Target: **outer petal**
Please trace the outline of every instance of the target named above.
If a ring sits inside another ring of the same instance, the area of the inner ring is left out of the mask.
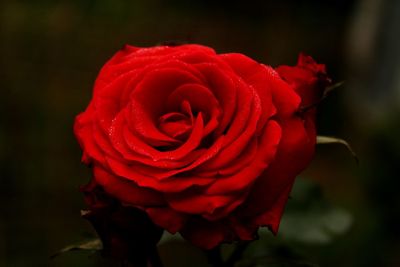
[[[210,177],[192,177],[188,178],[184,177],[172,177],[168,179],[161,181],[156,178],[149,176],[144,175],[136,171],[130,166],[112,158],[107,158],[107,162],[112,172],[121,177],[129,181],[130,180],[141,187],[150,188],[155,190],[159,192],[174,193],[180,192],[189,188],[196,187],[202,187],[208,185],[214,181],[214,178]]]
[[[155,224],[167,230],[171,233],[173,234],[181,230],[187,220],[188,216],[182,213],[179,213],[168,207],[152,207],[145,210]]]
[[[106,192],[113,196],[117,198],[124,203],[129,204],[135,206],[157,206],[162,205],[165,203],[163,198],[161,194],[153,190],[137,186],[136,184],[132,182],[118,177],[104,170],[103,168],[95,166],[93,169],[94,175],[95,180],[103,187]]]
[[[270,230],[275,234],[277,234],[282,215],[286,204],[288,200],[288,197],[292,188],[292,184],[289,184],[282,192],[275,201],[272,205],[271,208],[260,215],[254,218],[253,219],[251,223],[249,223],[249,225],[254,227],[265,226],[269,227]]]
[[[222,207],[225,207],[239,198],[240,194],[212,195],[201,194],[197,193],[193,189],[193,191],[182,192],[178,194],[168,194],[167,197],[169,205],[174,209],[180,212],[199,215],[204,214],[213,215],[214,211]]]
[[[93,137],[93,113],[94,111],[92,101],[86,110],[86,111],[78,115],[75,120],[74,127],[74,133],[83,151],[82,161],[86,164],[90,164],[93,159],[100,163],[105,163],[105,159],[102,150],[98,146],[95,141]]]
[[[259,127],[262,127],[269,117],[273,115],[276,111],[274,104],[272,102],[271,79],[276,79],[276,74],[272,69],[265,66],[242,54],[236,53],[232,53],[230,54],[224,54],[220,56],[239,76],[245,80],[245,82],[252,86],[258,94],[260,98],[263,109],[263,113],[260,119],[259,123]]]
[[[191,243],[204,249],[210,249],[216,246],[222,242],[229,242],[235,240],[235,235],[226,224],[224,221],[210,222],[204,219],[200,218],[191,218],[191,219],[180,232],[184,238],[190,241]]]
[[[300,117],[294,116],[292,118],[281,122],[282,130],[282,137],[275,160],[271,164],[255,183],[254,187],[241,211],[243,216],[257,216],[271,210],[275,209],[275,204],[280,197],[287,198],[289,193],[287,189],[293,184],[295,178],[310,162],[314,153],[316,135],[309,135],[304,126],[303,120]],[[282,205],[282,209],[285,202],[281,201],[277,205]],[[261,206],[259,203],[263,203]]]

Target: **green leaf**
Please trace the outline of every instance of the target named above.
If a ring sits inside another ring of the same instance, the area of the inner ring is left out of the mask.
[[[58,256],[67,252],[79,250],[83,250],[96,251],[102,250],[102,243],[100,239],[96,238],[97,239],[94,239],[82,242],[68,246],[62,249],[51,256],[50,258],[54,258]]]
[[[251,243],[245,253],[243,259],[235,266],[240,267],[260,267],[264,266],[287,267],[315,267],[319,265],[309,260],[310,256],[314,254],[315,249],[330,242],[343,235],[350,229],[353,219],[350,213],[343,209],[333,205],[324,198],[321,187],[316,183],[309,180],[298,178],[294,185],[283,216],[277,236],[273,237],[267,228],[261,228],[259,232],[261,239]]]
[[[340,87],[344,84],[344,81],[340,81],[342,82],[338,82],[325,88],[324,93],[323,91],[323,96],[322,98],[328,97],[326,96],[332,91]]]
[[[308,180],[298,178],[291,193],[291,198],[288,203],[286,211],[281,221],[279,233],[283,239],[311,244],[323,244],[331,242],[336,236],[344,234],[350,227],[352,223],[352,216],[344,209],[333,206],[324,199],[321,191],[318,185]]]
[[[356,154],[348,142],[343,139],[338,138],[334,137],[326,136],[317,136],[317,144],[340,144],[345,146],[355,159],[358,164],[359,160]]]
[[[349,213],[341,209],[334,208],[330,210],[318,209],[312,209],[306,213],[302,212],[293,212],[287,213],[281,223],[280,229],[280,233],[284,239],[311,244],[324,244],[329,243],[333,240],[335,236],[345,233],[350,228],[352,221],[352,219]]]
[[[159,245],[164,244],[170,242],[174,242],[178,241],[179,242],[183,242],[184,240],[180,234],[179,233],[173,234],[170,233],[166,231],[165,230],[161,238],[161,239],[158,243]]]

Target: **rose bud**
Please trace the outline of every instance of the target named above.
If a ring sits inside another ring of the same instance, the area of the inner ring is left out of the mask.
[[[294,67],[281,67],[276,70],[237,53],[219,54],[209,47],[198,45],[164,46],[141,48],[127,45],[113,56],[102,68],[94,85],[93,96],[86,110],[75,118],[74,132],[83,150],[83,162],[93,167],[93,188],[89,186],[84,191],[88,194],[100,187],[104,194],[117,201],[120,206],[138,208],[158,227],[173,233],[180,232],[183,237],[201,248],[210,249],[223,242],[255,239],[259,226],[268,226],[272,232],[277,233],[282,213],[295,178],[310,162],[313,156],[316,139],[314,109],[299,112],[302,106],[311,104],[321,96],[323,81],[327,79],[324,66],[317,64],[309,57],[301,56],[298,65]],[[114,215],[106,213],[105,220],[112,220]],[[134,224],[134,219],[130,226],[139,228],[144,226]],[[89,206],[94,205],[92,200],[88,200]]]

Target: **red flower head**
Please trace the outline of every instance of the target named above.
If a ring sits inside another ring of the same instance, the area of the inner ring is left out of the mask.
[[[107,62],[100,72],[95,84],[92,99],[87,109],[76,118],[74,132],[83,150],[83,161],[93,167],[93,181],[86,191],[95,185],[101,187],[106,194],[118,200],[121,205],[134,207],[145,212],[154,224],[172,233],[180,232],[184,238],[203,248],[209,249],[223,242],[254,239],[259,226],[267,226],[275,233],[295,177],[309,164],[313,155],[316,138],[314,118],[312,110],[299,114],[300,107],[317,100],[321,92],[320,80],[326,79],[325,66],[317,64],[309,57],[301,55],[297,67],[284,66],[277,69],[259,63],[241,54],[217,54],[211,48],[198,45],[183,45],[175,47],[163,46],[144,48],[126,46]]]

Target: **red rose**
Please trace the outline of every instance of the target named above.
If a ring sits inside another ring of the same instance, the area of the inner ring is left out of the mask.
[[[217,54],[210,48],[198,45],[184,45],[175,47],[163,46],[144,48],[126,46],[110,59],[101,70],[94,87],[93,97],[87,109],[76,118],[74,132],[83,150],[83,161],[93,167],[93,183],[102,187],[106,193],[120,201],[123,205],[136,207],[146,212],[154,223],[172,233],[180,232],[184,238],[203,248],[211,248],[224,241],[253,239],[259,226],[267,226],[275,233],[295,177],[308,165],[313,155],[316,138],[313,111],[300,112],[301,106],[317,99],[320,92],[316,82],[326,77],[324,66],[315,63],[310,57],[301,56],[297,67],[280,67],[277,71],[270,67],[259,63],[241,54]]]

